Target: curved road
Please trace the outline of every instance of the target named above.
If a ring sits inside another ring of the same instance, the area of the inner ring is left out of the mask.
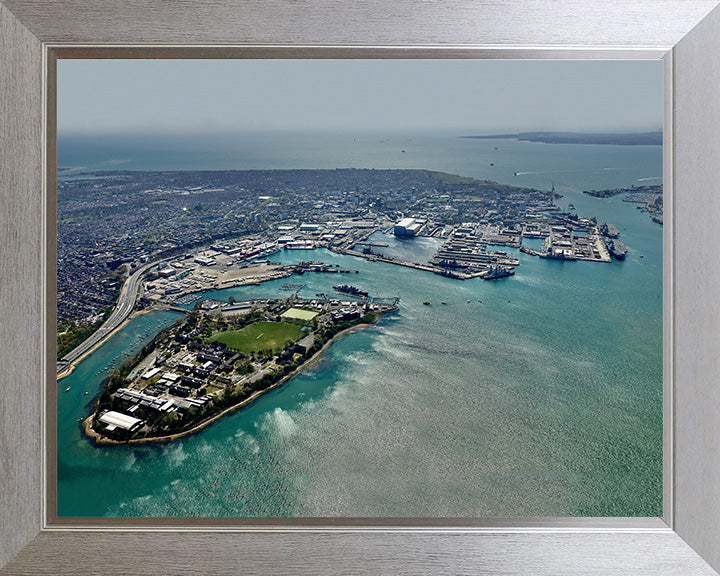
[[[127,318],[134,308],[140,282],[142,275],[150,268],[158,265],[158,262],[152,262],[140,267],[133,273],[128,278],[123,286],[115,308],[103,325],[87,339],[66,355],[58,362],[57,371],[59,372],[76,360],[105,338]]]

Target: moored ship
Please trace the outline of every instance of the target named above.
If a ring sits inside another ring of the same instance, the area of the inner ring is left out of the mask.
[[[608,223],[602,223],[599,227],[601,233],[605,236],[611,238],[617,238],[620,233],[618,229],[615,225]]]
[[[333,289],[339,292],[345,293],[357,296],[366,297],[370,294],[366,291],[361,289],[354,286],[344,284],[342,285],[334,285]]]
[[[621,240],[617,239],[609,239],[606,243],[611,256],[619,260],[625,259],[627,253],[627,249],[625,245]]]
[[[503,278],[510,276],[514,274],[514,270],[500,266],[491,266],[485,273],[480,276],[485,280],[491,280]]]

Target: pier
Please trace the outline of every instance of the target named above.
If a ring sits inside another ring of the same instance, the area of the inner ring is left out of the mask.
[[[383,262],[417,269],[431,272],[435,272],[438,268],[429,264],[427,265],[404,261],[394,259],[377,254],[367,254],[349,249],[335,249],[334,252],[362,258],[371,261]]]
[[[373,247],[388,247],[389,245],[388,243],[372,242],[364,241],[360,241],[362,242],[357,242],[354,244],[359,245]]]
[[[531,249],[523,246],[519,250],[524,253],[542,258],[561,260],[579,260],[608,263],[612,261],[607,247],[597,226],[593,231],[586,236],[575,236],[566,230],[554,230],[547,239],[542,250]]]

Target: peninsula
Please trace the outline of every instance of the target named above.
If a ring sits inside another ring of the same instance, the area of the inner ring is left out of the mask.
[[[351,329],[376,322],[381,316],[397,310],[397,300],[329,298],[325,295],[314,300],[298,299],[294,293],[289,299],[234,302],[205,301],[187,312],[187,316],[160,333],[134,357],[110,374],[90,416],[83,423],[84,432],[98,443],[139,443],[169,441],[198,431],[224,415],[246,405],[264,393],[279,386],[323,352],[338,335]]]
[[[623,188],[619,188],[603,190],[584,190],[583,193],[590,196],[600,198],[606,198],[624,194],[643,194],[662,195],[663,191],[663,185],[647,185],[645,186],[634,186]]]
[[[513,139],[524,141],[557,144],[585,144],[608,145],[662,145],[663,141],[662,131],[635,133],[593,133],[559,132],[544,131],[546,132],[528,132],[509,134],[483,135],[475,136],[462,136],[462,138],[487,139]]]
[[[582,193],[595,198],[607,198],[620,195],[624,195],[623,202],[639,204],[638,209],[649,214],[653,221],[661,225],[663,224],[663,184],[657,185],[632,186],[627,188],[620,188],[601,190],[586,190]]]

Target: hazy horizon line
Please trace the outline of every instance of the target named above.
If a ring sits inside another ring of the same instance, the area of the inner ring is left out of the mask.
[[[446,135],[456,133],[458,137],[471,136],[513,135],[528,133],[575,134],[599,134],[608,135],[621,134],[625,135],[663,132],[663,127],[618,128],[610,129],[606,127],[598,128],[531,128],[459,129],[443,127],[427,128],[395,128],[386,130],[353,128],[300,129],[296,128],[281,129],[277,128],[228,130],[194,130],[190,129],[178,130],[117,130],[109,131],[57,130],[57,137],[115,137],[142,136],[146,137],[179,136],[222,136],[245,135],[298,135],[302,134],[364,136],[380,137],[387,136],[442,134]]]

